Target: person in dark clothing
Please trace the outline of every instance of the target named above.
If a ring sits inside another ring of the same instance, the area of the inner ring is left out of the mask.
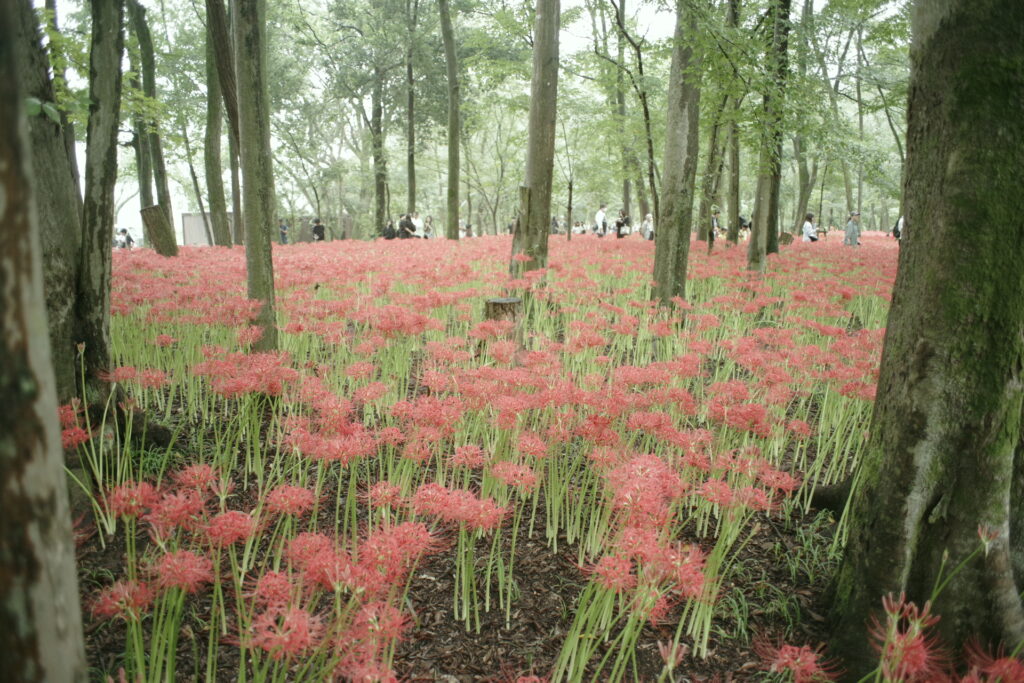
[[[619,211],[619,215],[615,221],[616,237],[618,238],[622,238],[629,234],[630,234],[631,222],[629,217],[626,213],[624,209]]]
[[[280,243],[284,245],[288,244],[288,239],[289,227],[284,219],[279,220],[279,225]]]
[[[382,231],[382,237],[386,240],[391,240],[397,238],[397,232],[393,220],[388,220]]]
[[[405,214],[399,219],[398,230],[398,239],[407,239],[413,237],[415,231],[415,227],[409,214]]]
[[[324,241],[325,237],[325,227],[322,223],[320,218],[315,218],[311,230],[314,241]]]

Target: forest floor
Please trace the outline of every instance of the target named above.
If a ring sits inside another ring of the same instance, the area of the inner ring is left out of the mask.
[[[487,238],[460,244],[345,243],[274,248],[285,354],[245,353],[252,338],[239,254],[234,250],[187,250],[175,261],[140,251],[114,259],[115,377],[131,395],[136,411],[164,427],[171,440],[155,444],[131,429],[82,443],[76,453],[81,477],[101,482],[98,495],[73,495],[88,657],[94,679],[243,681],[390,680],[428,681],[641,680],[707,681],[782,680],[768,669],[782,644],[819,650],[827,640],[828,588],[842,531],[831,514],[810,507],[814,487],[843,480],[859,456],[876,380],[887,300],[895,270],[895,245],[877,234],[859,251],[834,244],[792,245],[773,260],[768,278],[746,274],[740,248],[692,255],[688,314],[678,317],[646,301],[653,245],[642,241],[582,239],[553,245],[548,289],[539,290],[535,329],[524,335],[480,318],[484,299],[534,286],[506,278],[507,238]],[[284,579],[290,612],[267,601],[263,580]],[[284,513],[269,502],[284,489],[300,490],[308,502]],[[194,574],[168,576],[168,561],[185,556],[196,565]],[[138,482],[152,483],[134,511],[124,512],[124,491],[140,491]],[[388,546],[397,532],[419,534],[419,550]],[[220,523],[231,516],[249,526],[227,541]],[[206,282],[226,271],[235,279],[225,291],[210,290]],[[625,576],[607,573],[617,560],[627,563]],[[141,589],[137,607],[122,591]]]

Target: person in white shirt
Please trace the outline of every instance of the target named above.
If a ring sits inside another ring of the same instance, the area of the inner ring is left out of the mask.
[[[640,232],[643,238],[647,240],[654,240],[654,223],[652,214],[648,213],[644,219],[640,226]]]
[[[606,204],[602,203],[598,211],[595,215],[594,221],[595,225],[595,234],[604,235],[607,227],[606,216]]]
[[[424,228],[424,221],[419,216],[418,212],[414,212],[411,220],[414,227],[414,237],[423,238],[427,237]]]
[[[807,213],[802,228],[802,242],[816,242],[818,239],[813,223],[814,215],[813,213]]]

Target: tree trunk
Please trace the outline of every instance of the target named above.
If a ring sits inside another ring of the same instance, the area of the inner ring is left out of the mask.
[[[0,487],[4,508],[0,521],[0,641],[6,681],[88,681],[60,432],[56,420],[57,402],[47,337],[39,233],[35,204],[55,203],[57,197],[47,196],[37,203],[32,190],[28,127],[24,117],[24,98],[39,85],[38,63],[23,58],[40,51],[38,29],[29,1],[0,4],[0,191],[0,275],[2,342],[0,361]],[[70,173],[63,137],[58,127],[49,132],[51,152],[60,154],[63,172]],[[116,17],[116,6],[104,8]]]
[[[741,103],[738,98],[734,98],[731,109],[728,133],[729,178],[728,183],[728,225],[727,240],[733,244],[737,244],[739,237],[740,197],[740,144],[737,120]],[[739,24],[739,0],[729,0],[727,15],[727,25],[735,29]]]
[[[748,257],[748,269],[763,272],[766,264],[766,253],[778,253],[779,192],[781,188],[782,122],[784,93],[788,68],[788,43],[790,0],[772,0],[769,10],[769,21],[773,28],[773,37],[769,57],[773,75],[771,91],[764,94],[765,128],[763,134],[754,217]]]
[[[448,239],[459,240],[459,176],[460,170],[459,153],[460,131],[459,96],[460,91],[455,43],[448,0],[438,0],[442,36],[444,47],[448,87],[448,173],[447,196],[446,235]]]
[[[198,208],[203,221],[204,230],[208,245],[214,245],[213,235],[211,229],[209,217],[204,207],[201,188],[197,174],[193,162],[193,157],[186,124],[183,120],[181,128],[183,143],[186,155],[186,161],[189,171]]]
[[[510,271],[514,277],[527,271],[546,267],[547,262],[557,109],[557,98],[559,51],[560,0],[537,0],[533,52],[533,67],[529,121],[529,134],[524,184],[520,189],[520,214],[514,230]],[[528,258],[522,261],[515,259],[521,254]]]
[[[135,153],[137,178],[139,189],[140,207],[146,207],[154,204],[152,167],[145,121],[142,115],[140,106],[136,103],[135,110],[132,114],[132,147]],[[138,97],[143,95],[142,85],[139,79],[141,68],[136,50],[128,48],[130,73],[129,78],[129,86],[134,96]],[[147,234],[145,240],[147,244],[153,243]]]
[[[73,121],[69,119],[65,111],[60,112],[61,125],[66,152],[68,156],[74,182],[77,210],[80,216],[83,208],[83,201],[81,193],[81,177],[77,160],[75,127]],[[57,9],[57,0],[45,0],[45,6],[49,14],[51,29],[55,34],[59,32]],[[63,67],[53,66],[55,78],[66,82],[66,72]],[[51,59],[51,64],[56,61]],[[886,110],[888,116],[888,108]]]
[[[138,42],[141,64],[142,86],[145,97],[153,101],[157,101],[154,45],[146,17],[146,9],[136,0],[126,0],[131,26]],[[159,130],[159,122],[155,119],[145,121],[146,133],[144,139],[148,147],[156,188],[157,202],[166,213],[173,232],[174,215],[171,204],[167,173]]]
[[[270,144],[270,105],[266,77],[267,52],[265,11],[267,0],[237,0],[233,6],[236,77],[238,90],[240,155],[243,186],[243,208],[246,224],[247,296],[262,303],[254,324],[262,329],[262,337],[252,346],[256,350],[265,351],[277,348],[274,280],[271,245],[276,208]]]
[[[669,82],[661,200],[661,221],[657,227],[652,298],[667,306],[674,296],[685,298],[686,273],[693,216],[693,205],[697,163],[699,134],[700,83],[697,71],[702,59],[694,50],[691,39],[696,31],[696,14],[684,0],[677,0],[676,9],[677,14]]]
[[[141,208],[140,213],[145,231],[153,240],[151,245],[158,254],[165,256],[173,256],[177,254],[177,243],[166,241],[168,235],[172,234],[173,230],[167,222],[167,216],[158,205]]]
[[[29,121],[31,157],[37,195],[49,199],[37,204],[43,267],[43,286],[56,379],[58,400],[65,403],[78,393],[78,368],[76,343],[81,340],[76,330],[76,297],[82,245],[81,220],[76,198],[78,194],[60,126],[46,116],[33,116]],[[16,39],[14,44],[21,67],[20,84],[24,94],[45,102],[56,101],[49,73],[49,61],[41,43],[38,21],[30,0],[19,0],[13,6],[16,13]]]
[[[239,149],[234,137],[229,136],[229,153],[231,168],[232,218],[231,223],[234,245],[245,245],[245,223],[242,206]]]
[[[793,139],[794,153],[797,162],[798,186],[798,193],[795,214],[794,232],[799,233],[809,206],[812,192],[816,183],[818,170],[818,159],[814,160],[811,168],[808,167],[803,137],[797,134]]]
[[[214,242],[218,246],[231,247],[231,236],[224,191],[221,146],[223,102],[216,67],[213,32],[208,28],[206,35],[207,116],[204,143],[204,164]]]
[[[413,66],[413,47],[415,43],[415,32],[417,21],[419,0],[406,0],[406,8],[408,27],[408,40],[405,57],[406,75],[407,107],[406,111],[407,117],[407,213],[412,214],[416,209],[416,178],[415,161],[416,157],[415,146],[415,84]],[[389,210],[387,216],[391,215]]]
[[[375,201],[374,228],[372,232],[377,232],[385,225],[387,212],[387,164],[385,150],[383,111],[384,87],[384,74],[379,66],[374,66],[374,80],[371,95],[371,113],[370,128],[374,173],[374,197]]]
[[[114,191],[117,179],[117,139],[121,99],[123,38],[123,6],[119,0],[95,0],[91,3],[92,25],[89,78],[89,107],[85,177],[84,207],[82,229],[83,237],[76,305],[78,342],[84,342],[84,358],[87,380],[102,392],[107,388],[98,375],[110,367],[110,301],[112,254],[111,247],[115,224],[115,206]]]
[[[850,504],[850,532],[835,591],[833,647],[854,679],[878,662],[864,626],[879,610],[882,595],[902,592],[922,606],[941,579],[948,582],[932,604],[941,619],[934,628],[950,652],[960,652],[964,642],[976,636],[984,648],[1000,641],[1012,648],[1024,638],[1024,616],[1009,556],[1021,548],[1019,505],[1020,442],[1024,391],[1024,292],[1018,246],[1024,239],[1019,171],[1024,165],[1024,121],[1019,112],[1024,95],[1024,44],[1019,39],[1024,20],[1024,4],[1009,0],[951,0],[941,3],[918,0],[914,12],[908,115],[907,170],[904,188],[906,226],[888,323],[869,441]],[[986,538],[987,551],[979,554],[979,527]]]
[[[219,87],[223,98],[229,124],[230,135],[237,147],[239,137],[239,121],[236,78],[234,63],[233,44],[228,15],[223,0],[206,0],[207,18],[207,25],[212,36]],[[238,221],[239,217],[237,213],[234,220]]]
[[[723,145],[720,140],[722,124],[722,119],[730,98],[725,94],[714,114],[712,128],[709,136],[705,170],[702,176],[702,185],[697,232],[697,240],[707,241],[711,224],[712,206],[715,202],[719,187],[724,163]]]

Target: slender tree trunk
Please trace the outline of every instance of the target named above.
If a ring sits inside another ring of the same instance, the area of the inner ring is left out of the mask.
[[[124,8],[120,0],[95,0],[91,3],[92,25],[89,77],[89,115],[88,120],[82,246],[76,306],[78,341],[85,344],[83,355],[87,381],[101,392],[106,392],[106,384],[97,376],[110,367],[110,303],[112,252],[111,246],[115,225],[115,204],[114,193],[117,177],[117,139],[121,99],[123,38],[122,31]]]
[[[702,185],[697,234],[697,240],[707,241],[710,230],[712,206],[717,196],[724,163],[723,146],[721,139],[722,120],[730,98],[725,95],[716,109],[713,118],[712,128],[709,136],[705,170],[702,176]]]
[[[615,103],[618,129],[621,145],[622,199],[622,207],[628,217],[631,213],[631,181],[633,152],[626,132],[625,76],[624,72],[625,62],[625,41],[621,31],[617,35],[617,63],[620,67],[616,70],[615,91]],[[624,25],[626,0],[619,0],[614,7],[616,14],[616,25]]]
[[[380,67],[375,66],[373,86],[371,94],[371,113],[370,128],[374,173],[374,194],[375,202],[374,225],[374,232],[378,231],[386,224],[387,206],[387,184],[388,180],[385,150],[383,111],[384,85],[384,74]]]
[[[733,244],[737,244],[739,239],[740,195],[740,150],[739,131],[737,121],[741,103],[739,98],[734,98],[732,103],[728,128],[728,160],[729,167],[728,190],[728,217],[727,240]],[[727,25],[734,29],[739,26],[739,0],[728,0]]]
[[[189,171],[198,208],[203,221],[204,230],[208,245],[214,245],[214,240],[211,228],[209,217],[204,207],[202,191],[193,161],[193,157],[190,142],[188,136],[187,127],[183,122],[181,128],[182,136],[186,154],[186,160]]]
[[[56,379],[58,400],[65,403],[78,393],[78,368],[76,344],[81,339],[77,331],[76,298],[82,249],[81,215],[77,208],[77,189],[60,126],[46,116],[33,116],[29,121],[31,156],[36,195],[46,197],[47,201],[38,202],[38,221],[43,260],[43,286]],[[34,97],[42,102],[56,101],[49,73],[49,61],[42,46],[37,16],[30,0],[19,0],[12,6],[16,14],[16,38],[13,46],[18,52],[20,86],[26,96]],[[11,87],[14,82],[4,80],[0,87]],[[14,132],[13,123],[2,132]]]
[[[455,43],[448,0],[438,0],[442,36],[444,45],[448,87],[448,167],[446,235],[448,239],[459,240],[459,174],[460,170],[459,153],[460,132],[459,95],[460,91]]]
[[[676,0],[676,24],[670,72],[662,185],[662,218],[657,228],[652,298],[667,306],[674,297],[685,298],[686,275],[692,223],[699,136],[700,83],[697,73],[702,57],[695,51],[690,38],[696,34],[696,14],[685,0]]]
[[[243,209],[246,220],[246,256],[248,297],[262,303],[255,322],[262,330],[261,337],[253,348],[264,351],[277,348],[274,280],[271,245],[276,209],[270,140],[270,107],[266,76],[267,53],[266,34],[266,0],[236,0],[233,6],[236,76],[238,92],[240,156],[243,179]]]
[[[858,139],[862,149],[864,145],[864,111],[862,93],[861,73],[862,69],[861,55],[862,29],[857,30],[857,63],[855,79],[855,89],[858,119]],[[863,152],[858,155],[857,172],[857,187],[856,210],[861,213],[863,204],[863,179],[864,175]]]
[[[33,87],[40,76],[25,47],[40,51],[34,16],[28,33],[23,32],[26,9],[31,14],[30,2],[0,3],[0,160],[0,226],[0,273],[2,344],[0,355],[0,466],[0,492],[4,507],[0,520],[0,644],[6,681],[88,681],[61,439],[56,418],[57,402],[47,334],[36,205],[56,201],[54,196],[37,203],[32,187],[28,127],[24,115],[24,99],[32,89],[18,82],[23,76]],[[71,172],[59,129],[50,132],[52,152],[59,152],[64,172]],[[116,20],[116,6],[104,8],[102,20]]]
[[[138,106],[132,114],[132,146],[135,153],[137,178],[139,189],[140,206],[144,208],[154,204],[152,166],[145,121]],[[128,49],[130,74],[129,79],[129,86],[134,96],[143,96],[142,86],[138,76],[141,72],[137,50]],[[152,240],[146,235],[146,243],[151,244]]]
[[[1024,240],[1019,170],[1024,166],[1024,120],[1019,113],[1024,94],[1024,44],[1019,40],[1024,21],[1024,5],[1010,0],[952,0],[940,3],[918,0],[914,10],[908,114],[907,168],[904,192],[907,225],[888,322],[868,448],[858,472],[849,510],[849,536],[835,590],[833,647],[853,679],[867,672],[878,658],[864,634],[867,621],[879,614],[882,595],[904,593],[922,606],[940,582],[947,582],[932,604],[941,619],[933,629],[949,652],[961,652],[964,642],[977,637],[983,649],[1000,642],[1012,647],[1024,640],[1024,617],[1010,557],[1021,549],[1018,482],[1024,384],[1024,280],[1020,276],[1019,244]],[[979,528],[987,547],[980,553]],[[978,83],[999,83],[999,87],[978,87]]]
[[[520,187],[520,209],[513,236],[510,272],[515,276],[527,271],[546,267],[550,229],[551,201],[557,109],[557,97],[559,53],[560,0],[537,0],[533,52],[533,67],[529,121],[529,136],[524,184]],[[520,253],[527,258],[521,261],[516,258]]]
[[[415,86],[413,64],[415,33],[418,15],[418,8],[419,0],[406,0],[406,9],[408,25],[408,40],[405,57],[407,102],[407,182],[408,190],[406,211],[411,214],[416,210],[416,177],[415,162],[416,156],[415,147],[416,143],[415,128]]]
[[[230,247],[232,242],[224,190],[221,147],[223,104],[215,58],[214,37],[208,26],[206,38],[207,117],[204,144],[204,168],[209,200],[210,215],[215,245]]]
[[[239,137],[239,121],[236,78],[234,66],[233,43],[228,14],[223,0],[206,0],[207,18],[208,29],[212,35],[219,86],[222,94],[229,124],[230,135],[237,147]],[[238,221],[239,217],[237,213],[234,220]]]
[[[145,97],[153,101],[157,100],[155,60],[153,41],[146,17],[146,9],[136,0],[126,0],[132,29],[137,39],[140,53],[143,92]],[[173,233],[174,214],[171,204],[168,178],[159,129],[159,122],[154,119],[146,120],[146,133],[144,137],[148,147],[156,186],[157,202],[166,214]],[[170,241],[163,240],[175,246],[172,253],[162,254],[166,256],[177,255],[176,240]]]
[[[242,205],[240,161],[238,147],[233,137],[229,135],[229,154],[231,166],[232,222],[233,241],[235,245],[245,245],[245,223]]]

